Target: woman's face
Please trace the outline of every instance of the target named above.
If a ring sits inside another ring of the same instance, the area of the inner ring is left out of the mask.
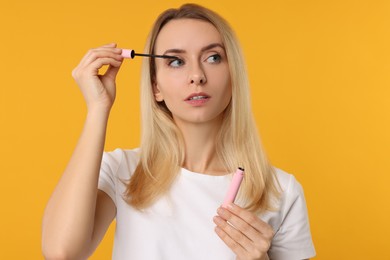
[[[154,86],[155,99],[159,102],[164,101],[166,105],[171,112],[176,123],[206,123],[222,119],[223,112],[230,102],[232,94],[231,87],[230,74],[225,50],[219,33],[213,25],[204,21],[193,19],[179,19],[177,20],[172,20],[165,25],[160,32],[156,40],[155,53],[161,55],[168,55],[177,57],[177,59],[156,59],[156,82]]]

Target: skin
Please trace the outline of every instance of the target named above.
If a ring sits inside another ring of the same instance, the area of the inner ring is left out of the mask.
[[[42,252],[46,259],[87,259],[97,247],[116,214],[115,205],[108,195],[97,189],[97,185],[104,145],[109,114],[114,101],[116,92],[115,79],[123,60],[120,54],[122,49],[116,48],[116,43],[89,50],[72,73],[83,95],[87,105],[88,111],[83,130],[70,160],[45,209],[42,226]],[[105,65],[110,66],[104,75],[98,75],[98,70]]]
[[[42,250],[46,259],[86,259],[97,247],[116,214],[115,204],[108,195],[97,189],[97,184],[105,140],[108,119],[116,94],[115,79],[122,63],[121,50],[113,43],[89,50],[72,73],[85,99],[88,111],[84,127],[76,147],[66,168],[45,209],[42,228]],[[170,49],[180,49],[182,53],[164,53],[180,57],[185,63],[177,68],[170,67],[182,63],[175,61],[168,66],[166,60],[156,59],[157,76],[154,91],[156,100],[160,102],[164,101],[170,110],[176,123],[182,132],[185,142],[186,159],[183,167],[196,172],[215,175],[225,174],[221,162],[216,158],[214,140],[223,119],[223,112],[231,98],[230,78],[226,56],[222,47],[217,45],[210,49],[211,44],[221,44],[221,37],[214,27],[207,23],[196,20],[184,19],[169,22],[158,36],[155,53],[163,53]],[[231,207],[219,208],[214,218],[216,233],[237,256],[237,259],[268,259],[267,254],[273,235],[271,227],[248,211],[232,203]],[[207,102],[199,106],[192,106],[183,100],[191,93],[205,92],[210,98]],[[98,70],[108,64],[108,69],[104,75],[100,75]],[[221,59],[217,58],[216,54],[220,55]]]
[[[223,118],[223,112],[231,100],[231,87],[228,63],[222,41],[216,29],[208,23],[189,19],[183,19],[170,21],[160,32],[156,42],[155,53],[162,53],[178,57],[178,60],[164,59],[156,59],[156,75],[157,81],[155,85],[155,92],[156,100],[160,101],[164,100],[167,106],[172,113],[175,123],[180,127],[184,127],[185,124],[195,127],[198,125],[207,125],[214,126],[220,123]],[[190,94],[204,92],[210,96],[209,101],[201,106],[192,106],[184,101]],[[197,38],[192,36],[197,34]]]

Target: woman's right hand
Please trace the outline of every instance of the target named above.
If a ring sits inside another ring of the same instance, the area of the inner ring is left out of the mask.
[[[123,57],[121,55],[121,49],[117,48],[115,43],[105,45],[88,51],[79,64],[72,72],[72,76],[76,81],[83,94],[85,100],[87,104],[88,110],[101,110],[109,112],[114,102],[116,94],[116,87],[115,80],[118,72],[123,61]],[[99,69],[105,65],[108,65],[108,69],[103,75],[99,75]]]

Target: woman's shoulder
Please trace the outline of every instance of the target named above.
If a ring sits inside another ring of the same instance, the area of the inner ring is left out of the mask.
[[[267,211],[262,215],[262,219],[272,226],[274,230],[279,230],[282,225],[288,225],[293,222],[299,219],[306,218],[307,216],[307,212],[303,190],[301,185],[294,176],[294,175],[278,168],[274,168],[277,182],[277,186],[279,186],[280,194],[277,200],[273,201],[275,210]]]
[[[116,148],[116,149],[109,151],[105,151],[103,154],[103,159],[105,159],[117,162],[118,163],[120,163],[123,159],[130,160],[137,160],[138,162],[140,149],[138,148],[130,149]]]
[[[293,196],[298,196],[303,193],[303,190],[301,185],[294,175],[283,170],[278,168],[275,168],[276,178],[280,187],[282,195],[286,196],[287,195]]]
[[[138,164],[139,158],[140,148],[128,149],[117,148],[116,150],[107,151],[103,153],[102,163],[103,167],[109,167],[114,174],[119,175],[125,174],[126,175],[133,172]]]

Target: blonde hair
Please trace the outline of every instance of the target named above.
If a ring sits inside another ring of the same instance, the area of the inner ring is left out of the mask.
[[[145,53],[154,53],[156,39],[163,26],[173,19],[198,19],[211,23],[220,33],[226,52],[231,78],[232,98],[230,103],[224,112],[224,119],[216,143],[216,152],[228,172],[234,172],[239,165],[245,167],[245,177],[240,190],[239,198],[245,202],[245,207],[254,212],[260,212],[273,209],[272,198],[279,197],[278,185],[274,170],[270,164],[261,146],[257,130],[251,110],[250,101],[249,84],[243,55],[236,36],[226,21],[213,11],[195,4],[186,4],[177,9],[168,9],[158,17],[148,38],[145,49]],[[141,142],[140,161],[128,184],[125,196],[126,201],[135,208],[142,209],[151,205],[154,201],[168,190],[180,170],[185,158],[183,138],[180,131],[173,121],[171,113],[163,102],[156,102],[153,92],[153,85],[156,73],[155,64],[152,58],[142,66],[141,95],[142,137]]]

